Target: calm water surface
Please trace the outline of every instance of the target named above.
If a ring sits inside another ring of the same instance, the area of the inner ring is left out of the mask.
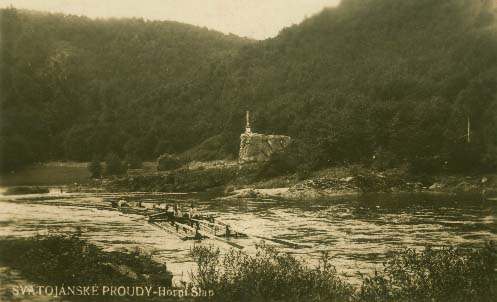
[[[337,198],[312,202],[302,201],[297,202],[270,200],[221,200],[195,195],[141,194],[61,193],[59,189],[53,189],[50,194],[36,195],[0,196],[0,237],[19,237],[52,232],[71,232],[80,227],[85,238],[108,250],[127,250],[140,249],[152,254],[157,261],[165,262],[175,276],[174,281],[187,280],[193,266],[189,252],[194,244],[214,244],[224,251],[230,247],[226,244],[208,240],[201,243],[181,240],[173,234],[168,233],[149,224],[140,216],[121,213],[112,209],[106,200],[115,198],[136,199],[148,202],[177,202],[187,207],[192,200],[202,212],[210,213],[251,236],[251,239],[237,239],[237,243],[244,246],[247,252],[253,253],[260,236],[287,240],[308,245],[298,249],[271,242],[267,242],[314,264],[323,252],[328,252],[333,258],[338,271],[352,281],[357,281],[358,272],[366,273],[380,267],[386,253],[405,247],[422,248],[426,246],[439,246],[449,244],[470,247],[482,246],[487,240],[497,240],[497,202],[483,201],[477,198],[424,195],[373,195],[358,197]]]

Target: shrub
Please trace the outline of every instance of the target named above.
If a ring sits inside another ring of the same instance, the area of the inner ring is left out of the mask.
[[[125,169],[118,155],[114,153],[110,153],[106,158],[106,171],[105,169],[106,175],[116,175],[121,174],[125,172]]]
[[[310,176],[311,176],[312,171],[312,167],[308,164],[301,164],[303,165],[299,165],[296,169],[296,175],[298,180],[302,180],[306,179]]]
[[[357,185],[360,190],[365,193],[374,192],[384,192],[389,191],[390,188],[387,181],[386,177],[370,172],[362,173],[353,176],[357,179]]]
[[[234,158],[234,154],[239,149],[231,150],[230,146],[230,142],[235,142],[239,141],[238,134],[234,136],[226,133],[222,133],[211,137],[203,141],[199,144],[184,152],[180,157],[188,161],[206,161],[219,160],[230,159]]]
[[[125,159],[125,163],[127,168],[130,169],[138,169],[142,168],[142,160],[136,155],[132,154],[128,154]]]
[[[310,267],[292,256],[285,253],[278,252],[273,248],[262,244],[257,246],[256,256],[251,256],[241,251],[232,249],[228,253],[221,257],[219,250],[211,247],[197,246],[191,251],[198,268],[197,273],[192,276],[193,282],[202,287],[215,290],[215,301],[347,301],[353,292],[352,287],[341,280],[337,275],[335,268],[331,264],[326,254],[318,267]]]
[[[388,150],[382,149],[384,148],[379,148],[375,153],[375,155],[373,160],[371,164],[372,168],[376,170],[384,170],[395,167],[399,165],[399,161],[396,155],[392,152]]]
[[[212,188],[226,185],[232,181],[236,176],[238,169],[237,167],[222,167],[224,168],[201,169],[193,170],[183,169],[179,169],[174,172],[174,179],[175,189],[179,191],[185,191],[189,192],[196,191],[200,191]]]
[[[176,169],[180,167],[183,163],[181,159],[179,157],[169,154],[165,153],[159,157],[157,161],[158,161],[157,168],[159,171],[163,171]]]
[[[394,188],[400,188],[405,185],[406,180],[409,176],[406,172],[406,168],[398,168],[396,169],[390,169],[381,173],[376,172],[372,171],[362,171],[356,170],[352,175],[356,178],[358,187],[361,191],[365,193],[374,192],[390,192]]]
[[[298,164],[295,159],[291,154],[284,152],[278,152],[271,155],[269,161],[265,162],[261,168],[261,170],[259,174],[259,178],[269,178],[283,175],[290,174],[296,171]]]
[[[91,178],[97,178],[101,177],[102,171],[102,167],[100,161],[96,159],[95,159],[88,163],[87,169],[91,174]]]
[[[416,174],[424,174],[428,173],[431,174],[435,174],[439,173],[443,170],[444,166],[444,160],[437,156],[428,157],[424,157],[418,156],[419,157],[412,158],[409,163],[409,169],[411,173]]]
[[[165,266],[152,260],[150,255],[143,254],[137,251],[129,253],[119,252],[107,252],[96,246],[88,243],[80,237],[79,232],[71,235],[57,235],[41,236],[19,239],[0,239],[0,263],[7,265],[22,272],[24,276],[36,282],[42,282],[47,284],[84,285],[102,284],[109,285],[144,285],[171,286],[172,275]]]
[[[313,268],[287,254],[278,252],[273,248],[263,245],[257,245],[257,252],[253,257],[239,250],[231,250],[222,257],[218,249],[211,247],[196,247],[191,251],[198,268],[196,273],[192,275],[192,280],[196,285],[215,290],[214,301],[358,301],[362,302],[379,301],[389,302],[418,301],[442,302],[447,301],[479,301],[488,302],[497,300],[497,250],[491,243],[481,249],[469,249],[449,247],[438,249],[428,248],[421,252],[409,248],[388,255],[383,270],[364,276],[361,286],[354,287],[339,278],[328,256],[324,254],[319,266]]]
[[[459,248],[447,247],[437,250],[428,248],[421,252],[417,252],[412,249],[406,249],[390,257],[384,265],[383,271],[372,276],[365,277],[357,296],[359,301],[487,301],[497,301],[497,249],[489,243],[485,248],[476,250]]]

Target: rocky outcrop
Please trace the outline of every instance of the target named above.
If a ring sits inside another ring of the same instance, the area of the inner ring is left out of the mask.
[[[241,141],[239,155],[239,163],[258,162],[263,162],[269,160],[272,154],[283,151],[287,148],[290,143],[291,139],[289,136],[279,135],[268,135],[253,133],[243,133],[241,136]]]

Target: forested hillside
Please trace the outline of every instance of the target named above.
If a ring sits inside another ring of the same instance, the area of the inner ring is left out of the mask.
[[[132,152],[143,158],[153,158],[163,152],[178,153],[188,149],[211,137],[209,145],[221,144],[223,149],[236,152],[245,109],[253,111],[255,132],[289,134],[296,140],[291,153],[296,161],[311,168],[343,163],[381,161],[383,165],[409,164],[419,170],[441,170],[495,169],[497,161],[497,25],[495,5],[489,0],[344,0],[340,7],[327,9],[297,25],[284,29],[276,38],[256,42],[171,22],[146,22],[139,20],[92,20],[73,16],[47,15],[9,9],[2,11],[2,162],[10,169],[21,163],[52,158],[84,160],[114,152],[124,156]],[[470,143],[467,136],[468,119],[470,123]]]
[[[176,22],[149,22],[137,19],[92,20],[88,18],[10,9],[0,11],[2,45],[1,52],[2,87],[1,100],[2,115],[1,128],[2,163],[5,169],[11,169],[28,162],[56,159],[87,160],[114,152],[122,156],[132,153],[144,159],[152,158],[164,152],[179,152],[222,130],[219,116],[222,108],[217,101],[223,83],[209,80],[222,71],[241,47],[252,41]]]
[[[497,135],[497,97],[497,29],[493,1],[467,0],[365,0],[348,0],[336,9],[328,9],[298,25],[284,30],[277,38],[262,43],[245,47],[234,63],[237,67],[233,71],[224,94],[226,100],[235,100],[233,109],[243,104],[256,109],[256,130],[286,133],[303,141],[300,146],[301,161],[310,161],[311,166],[337,162],[370,162],[373,156],[387,165],[408,162],[422,170],[438,169],[442,163],[448,169],[486,168],[495,167]],[[471,123],[470,144],[466,141],[468,117]]]

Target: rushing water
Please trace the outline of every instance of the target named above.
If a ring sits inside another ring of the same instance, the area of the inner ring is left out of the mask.
[[[147,202],[177,202],[186,208],[193,201],[202,213],[210,213],[237,229],[250,235],[251,239],[239,239],[235,241],[251,254],[262,236],[286,240],[307,245],[297,248],[270,242],[281,249],[314,263],[319,259],[322,252],[327,251],[341,274],[357,281],[357,272],[368,272],[381,267],[381,263],[387,253],[405,247],[422,248],[426,246],[456,245],[475,247],[483,245],[486,240],[497,240],[497,201],[483,201],[474,197],[451,197],[440,195],[372,195],[357,197],[337,198],[319,201],[235,200],[222,200],[195,195],[177,195],[144,193],[140,194],[66,193],[54,188],[48,194],[8,196],[0,196],[0,237],[13,237],[81,230],[84,238],[107,249],[119,249],[130,250],[138,248],[150,253],[159,261],[166,263],[175,276],[175,281],[187,280],[189,271],[193,268],[189,251],[195,242],[181,240],[174,235],[148,224],[142,216],[123,214],[111,208],[107,200],[118,198],[141,200]],[[213,244],[225,251],[229,246],[217,241],[205,241],[200,244]]]

